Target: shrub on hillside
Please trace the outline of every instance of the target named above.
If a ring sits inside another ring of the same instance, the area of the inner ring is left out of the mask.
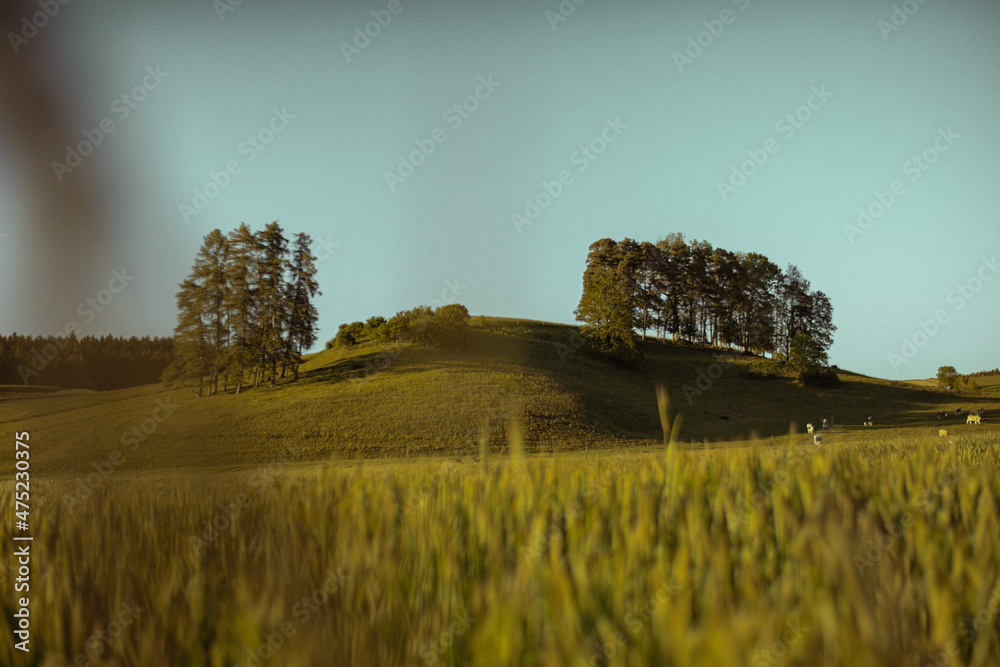
[[[348,324],[341,324],[334,340],[334,344],[341,347],[349,347],[358,343],[364,332],[364,324],[360,322],[356,322]]]
[[[465,338],[469,327],[469,314],[467,308],[460,304],[450,304],[437,309],[434,314],[434,326],[433,337],[436,343],[453,344],[462,342]]]
[[[379,316],[372,316],[365,323],[363,333],[365,337],[374,340],[381,340],[384,335],[384,328],[387,322],[386,318]]]
[[[411,342],[423,344],[454,344],[463,341],[469,326],[469,316],[467,308],[460,304],[450,304],[434,310],[426,306],[421,306],[408,310],[399,312],[387,320],[380,317],[370,318],[365,325],[365,330],[369,332],[373,339],[385,342]]]

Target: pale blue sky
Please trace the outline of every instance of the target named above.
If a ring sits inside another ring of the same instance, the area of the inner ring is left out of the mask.
[[[176,320],[174,294],[206,232],[279,220],[288,232],[307,231],[318,241],[321,343],[334,335],[338,324],[430,303],[456,282],[470,312],[572,323],[589,243],[603,237],[650,240],[676,231],[734,251],[759,251],[781,266],[793,263],[832,300],[837,331],[830,361],[857,372],[891,378],[928,377],[943,363],[967,372],[1000,366],[1000,270],[981,263],[999,254],[1000,80],[1000,5],[996,2],[927,2],[891,34],[877,24],[891,19],[894,3],[756,2],[582,4],[553,30],[545,11],[558,11],[559,2],[401,2],[402,10],[348,63],[341,46],[390,2],[284,3],[279,11],[261,0],[246,0],[222,18],[208,1],[156,7],[151,3],[74,2],[67,5],[15,55],[18,63],[35,62],[71,132],[56,143],[62,147],[109,117],[115,129],[61,184],[47,165],[65,155],[16,150],[19,128],[0,112],[0,229],[1,329],[35,333],[57,332],[77,316],[76,304],[106,287],[112,269],[124,269],[137,277],[82,333],[170,334]],[[75,186],[97,199],[99,230],[82,221],[57,261],[31,229],[32,195],[59,198]],[[406,180],[391,190],[384,175],[439,127],[446,138]],[[566,169],[573,178],[551,205],[518,232],[511,218]],[[189,224],[179,210],[231,160],[240,171]],[[770,139],[773,152],[744,185],[722,198],[718,183]],[[845,228],[898,179],[898,196],[876,223],[851,239]],[[113,102],[158,67],[166,75],[124,119]],[[276,108],[293,116],[251,162],[245,140],[271,123]],[[946,321],[905,363],[891,358],[941,309]],[[447,111],[491,76],[497,85],[459,125]],[[610,119],[619,126],[605,152],[589,162],[576,151],[600,136]],[[779,121],[809,102],[814,89],[829,92],[793,131]],[[723,30],[679,69],[677,57],[709,27]],[[907,161],[929,149],[936,160],[916,179]],[[971,298],[948,293],[979,274],[987,279]],[[72,280],[52,281],[76,261]]]

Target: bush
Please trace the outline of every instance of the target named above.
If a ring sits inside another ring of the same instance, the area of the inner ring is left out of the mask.
[[[378,316],[373,316],[366,321],[364,327],[364,335],[368,338],[375,340],[383,340],[385,333],[385,326],[387,321],[384,317]]]
[[[469,314],[467,308],[460,304],[451,304],[437,309],[434,314],[434,330],[431,335],[435,342],[449,344],[459,343],[465,340],[469,325]]]
[[[341,324],[334,340],[334,344],[341,347],[349,347],[356,344],[363,334],[364,330],[364,324],[360,322],[355,322],[348,324]]]

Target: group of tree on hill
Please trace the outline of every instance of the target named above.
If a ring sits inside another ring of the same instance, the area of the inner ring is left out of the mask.
[[[583,294],[575,315],[584,323],[584,334],[598,350],[627,359],[639,355],[638,341],[651,333],[661,341],[670,336],[675,340],[736,348],[760,354],[779,355],[786,360],[796,355],[807,360],[810,367],[824,366],[834,330],[831,301],[822,291],[810,291],[810,283],[793,264],[783,271],[762,254],[729,251],[699,240],[686,241],[682,234],[669,234],[655,243],[603,238],[590,246],[583,282]]]
[[[967,374],[958,374],[954,366],[942,366],[938,368],[937,377],[939,385],[949,387],[955,392],[970,392],[974,393],[980,391],[980,387],[974,378],[996,375],[1000,375],[1000,369],[996,369],[992,371],[983,371]]]
[[[205,236],[189,276],[181,283],[177,298],[179,313],[175,336],[175,357],[162,378],[166,381],[197,388],[199,396],[235,386],[237,393],[246,386],[256,387],[262,382],[274,383],[291,371],[297,380],[302,353],[315,342],[318,314],[311,300],[319,293],[314,256],[309,248],[313,240],[305,233],[296,233],[290,249],[282,227],[274,221],[256,234],[244,223],[226,236],[218,228]]]
[[[468,329],[469,315],[467,308],[461,304],[448,304],[435,309],[423,306],[400,312],[388,319],[380,316],[373,316],[366,321],[341,324],[335,337],[326,344],[327,349],[337,346],[344,347],[352,346],[366,340],[385,343],[394,342],[408,342],[428,344],[455,344],[463,339]]]
[[[72,330],[67,336],[29,336],[14,334],[0,337],[0,384],[42,385],[95,390],[109,390],[157,382],[171,359],[173,342],[170,338],[91,336],[78,337]]]

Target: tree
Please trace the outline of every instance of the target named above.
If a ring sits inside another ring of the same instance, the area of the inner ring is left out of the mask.
[[[807,334],[800,332],[794,335],[790,350],[789,363],[800,375],[809,375],[817,373],[827,366],[827,355],[817,341]]]
[[[310,348],[315,341],[318,313],[311,299],[319,293],[318,286],[315,276],[317,270],[315,264],[316,258],[310,251],[311,239],[307,234],[298,233],[295,238],[293,254],[289,267],[288,294],[286,301],[288,312],[288,340],[286,357],[294,370],[294,379],[298,379],[299,366],[301,362],[302,350]]]
[[[258,359],[260,370],[255,385],[263,378],[263,372],[267,373],[271,387],[277,381],[277,363],[287,361],[284,337],[288,314],[287,292],[285,286],[285,274],[287,259],[287,242],[280,226],[276,221],[267,225],[259,235],[261,250],[260,262],[258,271],[260,277],[258,299],[262,312],[260,349]]]
[[[670,234],[658,241],[656,245],[660,251],[657,264],[660,285],[662,285],[663,295],[659,301],[660,311],[658,322],[664,338],[670,333],[676,340],[681,334],[681,303],[686,299],[685,290],[685,277],[688,271],[690,262],[690,250],[682,234]]]
[[[218,228],[207,234],[199,252],[196,256],[191,278],[200,288],[200,300],[201,316],[205,326],[205,334],[206,352],[209,358],[210,394],[217,393],[220,373],[228,367],[227,358],[227,350],[229,339],[229,319],[225,304],[228,287],[226,272],[229,250],[228,240]]]
[[[583,334],[593,347],[604,354],[623,359],[631,359],[639,354],[637,338],[634,329],[635,280],[633,270],[639,263],[637,255],[627,243],[625,255],[620,251],[617,243],[610,239],[602,239],[591,245],[583,280],[583,294],[575,313],[578,320],[584,322]]]
[[[277,365],[281,364],[281,378],[291,366],[297,379],[302,352],[315,342],[318,315],[311,299],[319,293],[314,256],[310,252],[311,239],[305,234],[296,234],[293,257],[288,258],[288,244],[278,223],[274,222],[255,235],[245,223],[226,236],[218,228],[206,236],[188,278],[180,284],[181,291],[177,295],[179,310],[174,360],[165,373],[165,378],[190,383],[197,379],[200,396],[204,394],[206,378],[210,395],[218,391],[220,375],[227,390],[231,373],[236,375],[236,393],[240,392],[250,371],[254,388],[266,377],[274,384],[278,376]]]
[[[434,339],[439,343],[454,344],[462,342],[467,334],[469,323],[469,314],[467,308],[461,304],[450,304],[438,308],[434,314]]]
[[[798,382],[802,384],[824,387],[835,387],[840,385],[840,381],[837,375],[827,366],[828,362],[826,352],[822,345],[811,336],[803,332],[795,333],[790,349],[789,363],[798,373]]]
[[[229,235],[229,262],[227,268],[228,289],[225,304],[229,317],[230,331],[229,361],[236,374],[236,393],[240,394],[246,372],[253,367],[259,355],[261,332],[261,319],[258,301],[260,257],[261,249],[258,238],[244,222]]]
[[[778,339],[776,347],[784,352],[786,358],[790,358],[791,354],[790,349],[796,334],[804,331],[806,318],[811,311],[811,303],[809,299],[809,281],[804,278],[798,268],[790,263],[778,287],[777,335]]]
[[[953,387],[956,383],[958,376],[956,369],[952,366],[942,366],[938,368],[937,375],[938,384],[942,386],[948,386]]]
[[[180,283],[180,290],[176,295],[179,313],[174,339],[174,361],[164,370],[164,380],[169,383],[177,382],[190,387],[197,384],[197,392],[199,397],[203,396],[206,376],[210,373],[209,351],[207,327],[202,317],[204,302],[203,288],[190,278]]]

